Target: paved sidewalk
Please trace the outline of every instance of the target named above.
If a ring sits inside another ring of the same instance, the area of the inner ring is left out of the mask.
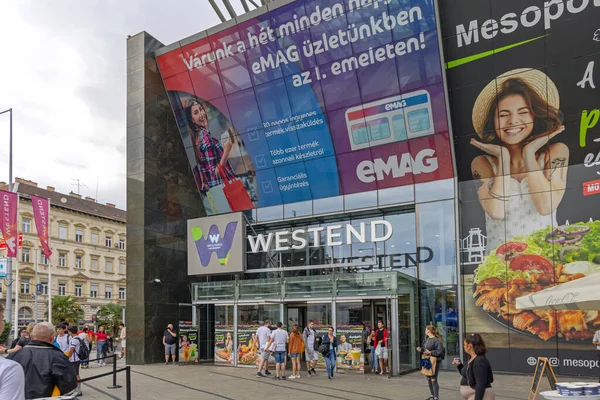
[[[255,378],[255,369],[219,367],[208,364],[179,366],[173,365],[154,364],[142,366],[132,366],[132,398],[149,400],[182,399],[259,399],[272,396],[314,400],[329,399],[352,400],[395,399],[418,400],[427,398],[429,394],[425,379],[420,373],[413,373],[399,377],[391,378],[372,375],[348,374],[336,374],[334,381],[328,381],[325,373],[320,373],[318,377],[308,378],[304,371],[300,380],[275,381],[269,378]],[[496,374],[494,386],[497,400],[526,400],[531,381],[531,376]],[[112,382],[112,377],[106,377],[83,384],[84,399],[125,399],[125,372],[118,374],[118,384],[124,387],[120,389],[106,389]],[[440,399],[459,399],[458,387],[460,378],[456,371],[440,371]],[[113,366],[109,365],[105,367],[94,367],[82,371],[82,378],[110,371]],[[549,386],[545,379],[541,382],[542,390],[549,390]],[[117,365],[119,369],[125,366],[125,362],[121,359]],[[577,381],[591,380],[578,378]]]

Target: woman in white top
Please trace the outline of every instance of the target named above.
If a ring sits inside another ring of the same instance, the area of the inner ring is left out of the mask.
[[[488,252],[516,236],[526,235],[550,225],[556,225],[556,210],[565,193],[569,155],[569,148],[563,143],[548,144],[549,140],[564,131],[559,106],[559,94],[555,85],[543,72],[536,70],[518,69],[504,73],[491,82],[482,90],[475,103],[472,116],[473,124],[481,140],[471,139],[471,144],[488,154],[476,157],[472,162],[472,174],[477,186],[478,197],[486,215],[487,246]]]

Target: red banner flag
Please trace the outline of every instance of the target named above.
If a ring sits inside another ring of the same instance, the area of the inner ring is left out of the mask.
[[[0,229],[2,230],[3,237],[7,247],[7,257],[17,258],[18,243],[17,218],[17,213],[18,197],[17,193],[14,193],[6,191],[0,191],[1,207],[0,211],[1,213]]]
[[[49,246],[49,209],[50,205],[49,199],[31,195],[34,218],[36,227],[43,252],[46,258],[49,259],[52,253]]]

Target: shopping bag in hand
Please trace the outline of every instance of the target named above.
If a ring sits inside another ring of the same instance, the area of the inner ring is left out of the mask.
[[[223,192],[233,212],[248,210],[254,208],[254,206],[241,180],[237,179],[229,180],[224,169],[221,164],[218,164],[219,172],[224,183]]]

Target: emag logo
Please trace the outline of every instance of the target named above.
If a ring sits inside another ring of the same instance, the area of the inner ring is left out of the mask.
[[[220,234],[219,227],[215,224],[211,225],[206,238],[204,237],[204,233],[201,227],[192,227],[191,230],[192,236],[195,242],[202,267],[207,267],[210,263],[211,257],[213,253],[216,253],[220,265],[226,265],[228,261],[238,222],[234,221],[227,224],[223,235]]]

